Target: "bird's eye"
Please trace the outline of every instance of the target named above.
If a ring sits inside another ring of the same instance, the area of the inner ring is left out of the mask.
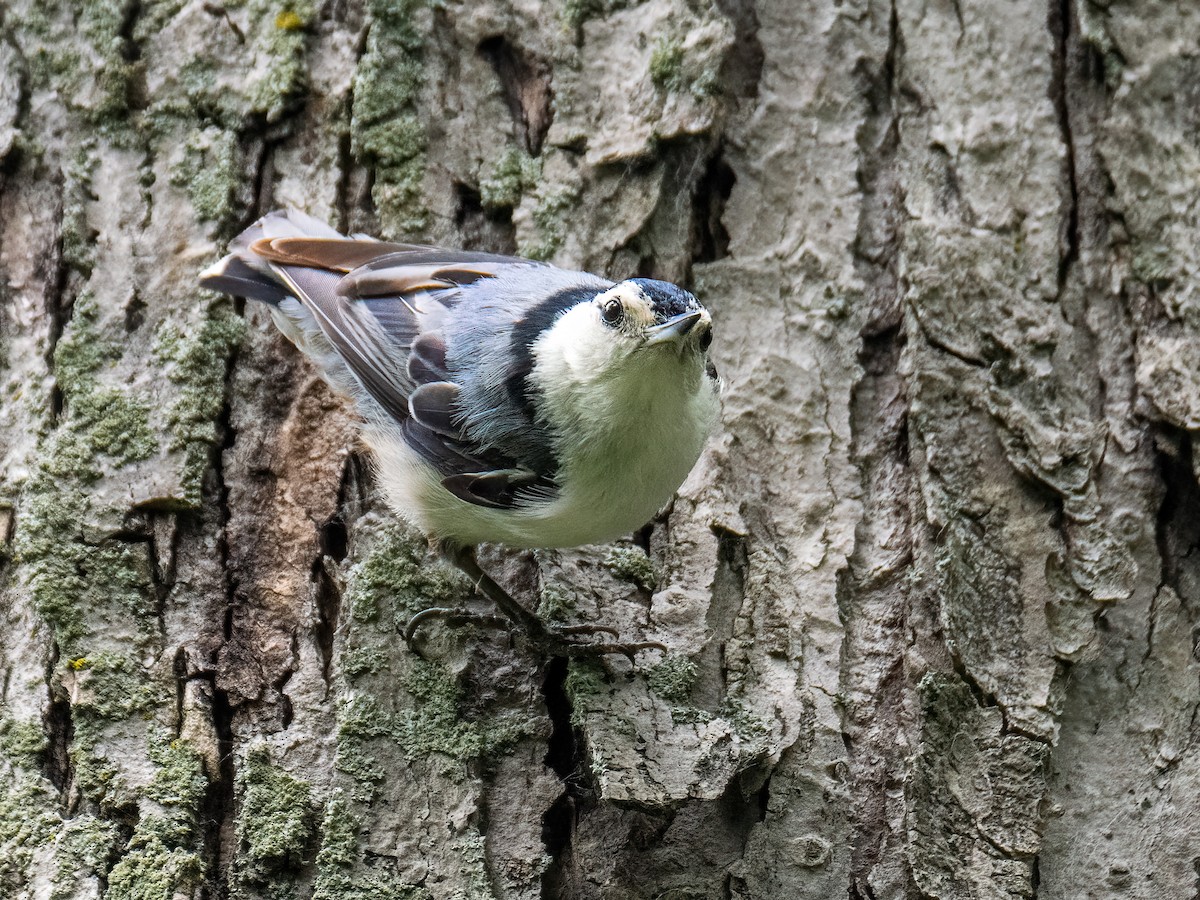
[[[624,308],[621,302],[616,299],[611,299],[602,306],[601,314],[604,322],[611,327],[619,324],[622,320],[624,316]]]
[[[699,338],[699,346],[702,352],[706,352],[712,344],[713,337],[711,328],[706,328]]]

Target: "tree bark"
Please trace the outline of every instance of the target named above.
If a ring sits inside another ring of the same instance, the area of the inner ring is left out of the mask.
[[[1166,0],[757,0],[279,0],[8,0],[0,15],[0,898],[405,898],[410,900],[1197,897],[1200,863],[1197,630],[1200,626],[1200,281],[1200,7]],[[197,290],[196,275],[248,221],[281,205],[296,205],[344,230],[532,256],[617,277],[646,274],[692,285],[716,319],[715,362],[726,382],[721,426],[670,509],[628,541],[563,553],[484,552],[488,570],[546,619],[610,625],[671,652],[574,662],[541,658],[517,635],[430,625],[416,656],[396,629],[426,605],[485,604],[381,503],[348,406],[274,329],[263,309]]]

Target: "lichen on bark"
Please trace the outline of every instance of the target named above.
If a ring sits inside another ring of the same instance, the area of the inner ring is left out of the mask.
[[[12,0],[0,12],[0,653],[0,894],[46,897],[609,898],[1188,896],[1195,888],[1195,752],[1198,503],[1196,104],[1195,9],[1165,0],[1043,3],[613,0],[400,2]],[[283,204],[297,204],[343,229],[523,255],[609,274],[674,278],[697,291],[717,321],[714,361],[725,382],[721,428],[668,512],[614,547],[480,556],[513,594],[553,622],[601,625],[671,648],[628,660],[540,660],[517,634],[427,622],[410,650],[398,631],[429,605],[488,613],[487,605],[381,504],[349,410],[274,331],[261,304],[214,301],[194,281],[244,223]]]

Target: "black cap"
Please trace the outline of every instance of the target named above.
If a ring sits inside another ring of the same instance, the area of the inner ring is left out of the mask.
[[[703,308],[694,295],[672,283],[644,278],[628,279],[643,291],[651,303],[655,314],[656,322],[662,323],[676,316]]]

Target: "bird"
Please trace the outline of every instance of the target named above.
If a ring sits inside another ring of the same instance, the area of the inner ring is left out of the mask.
[[[548,626],[481,570],[473,548],[485,542],[516,549],[573,547],[606,542],[643,527],[666,505],[696,463],[719,414],[721,383],[709,354],[713,336],[711,315],[693,294],[670,282],[637,277],[617,281],[520,257],[384,241],[361,234],[344,235],[309,214],[291,208],[269,212],[231,241],[228,254],[199,275],[201,287],[266,303],[279,330],[314,363],[330,386],[353,401],[382,495],[391,509],[412,524],[540,647],[558,655],[666,650],[661,643],[583,640],[581,634],[618,633],[604,626]],[[436,608],[416,614],[404,630],[409,646],[419,625],[433,615],[466,622],[471,614]]]

